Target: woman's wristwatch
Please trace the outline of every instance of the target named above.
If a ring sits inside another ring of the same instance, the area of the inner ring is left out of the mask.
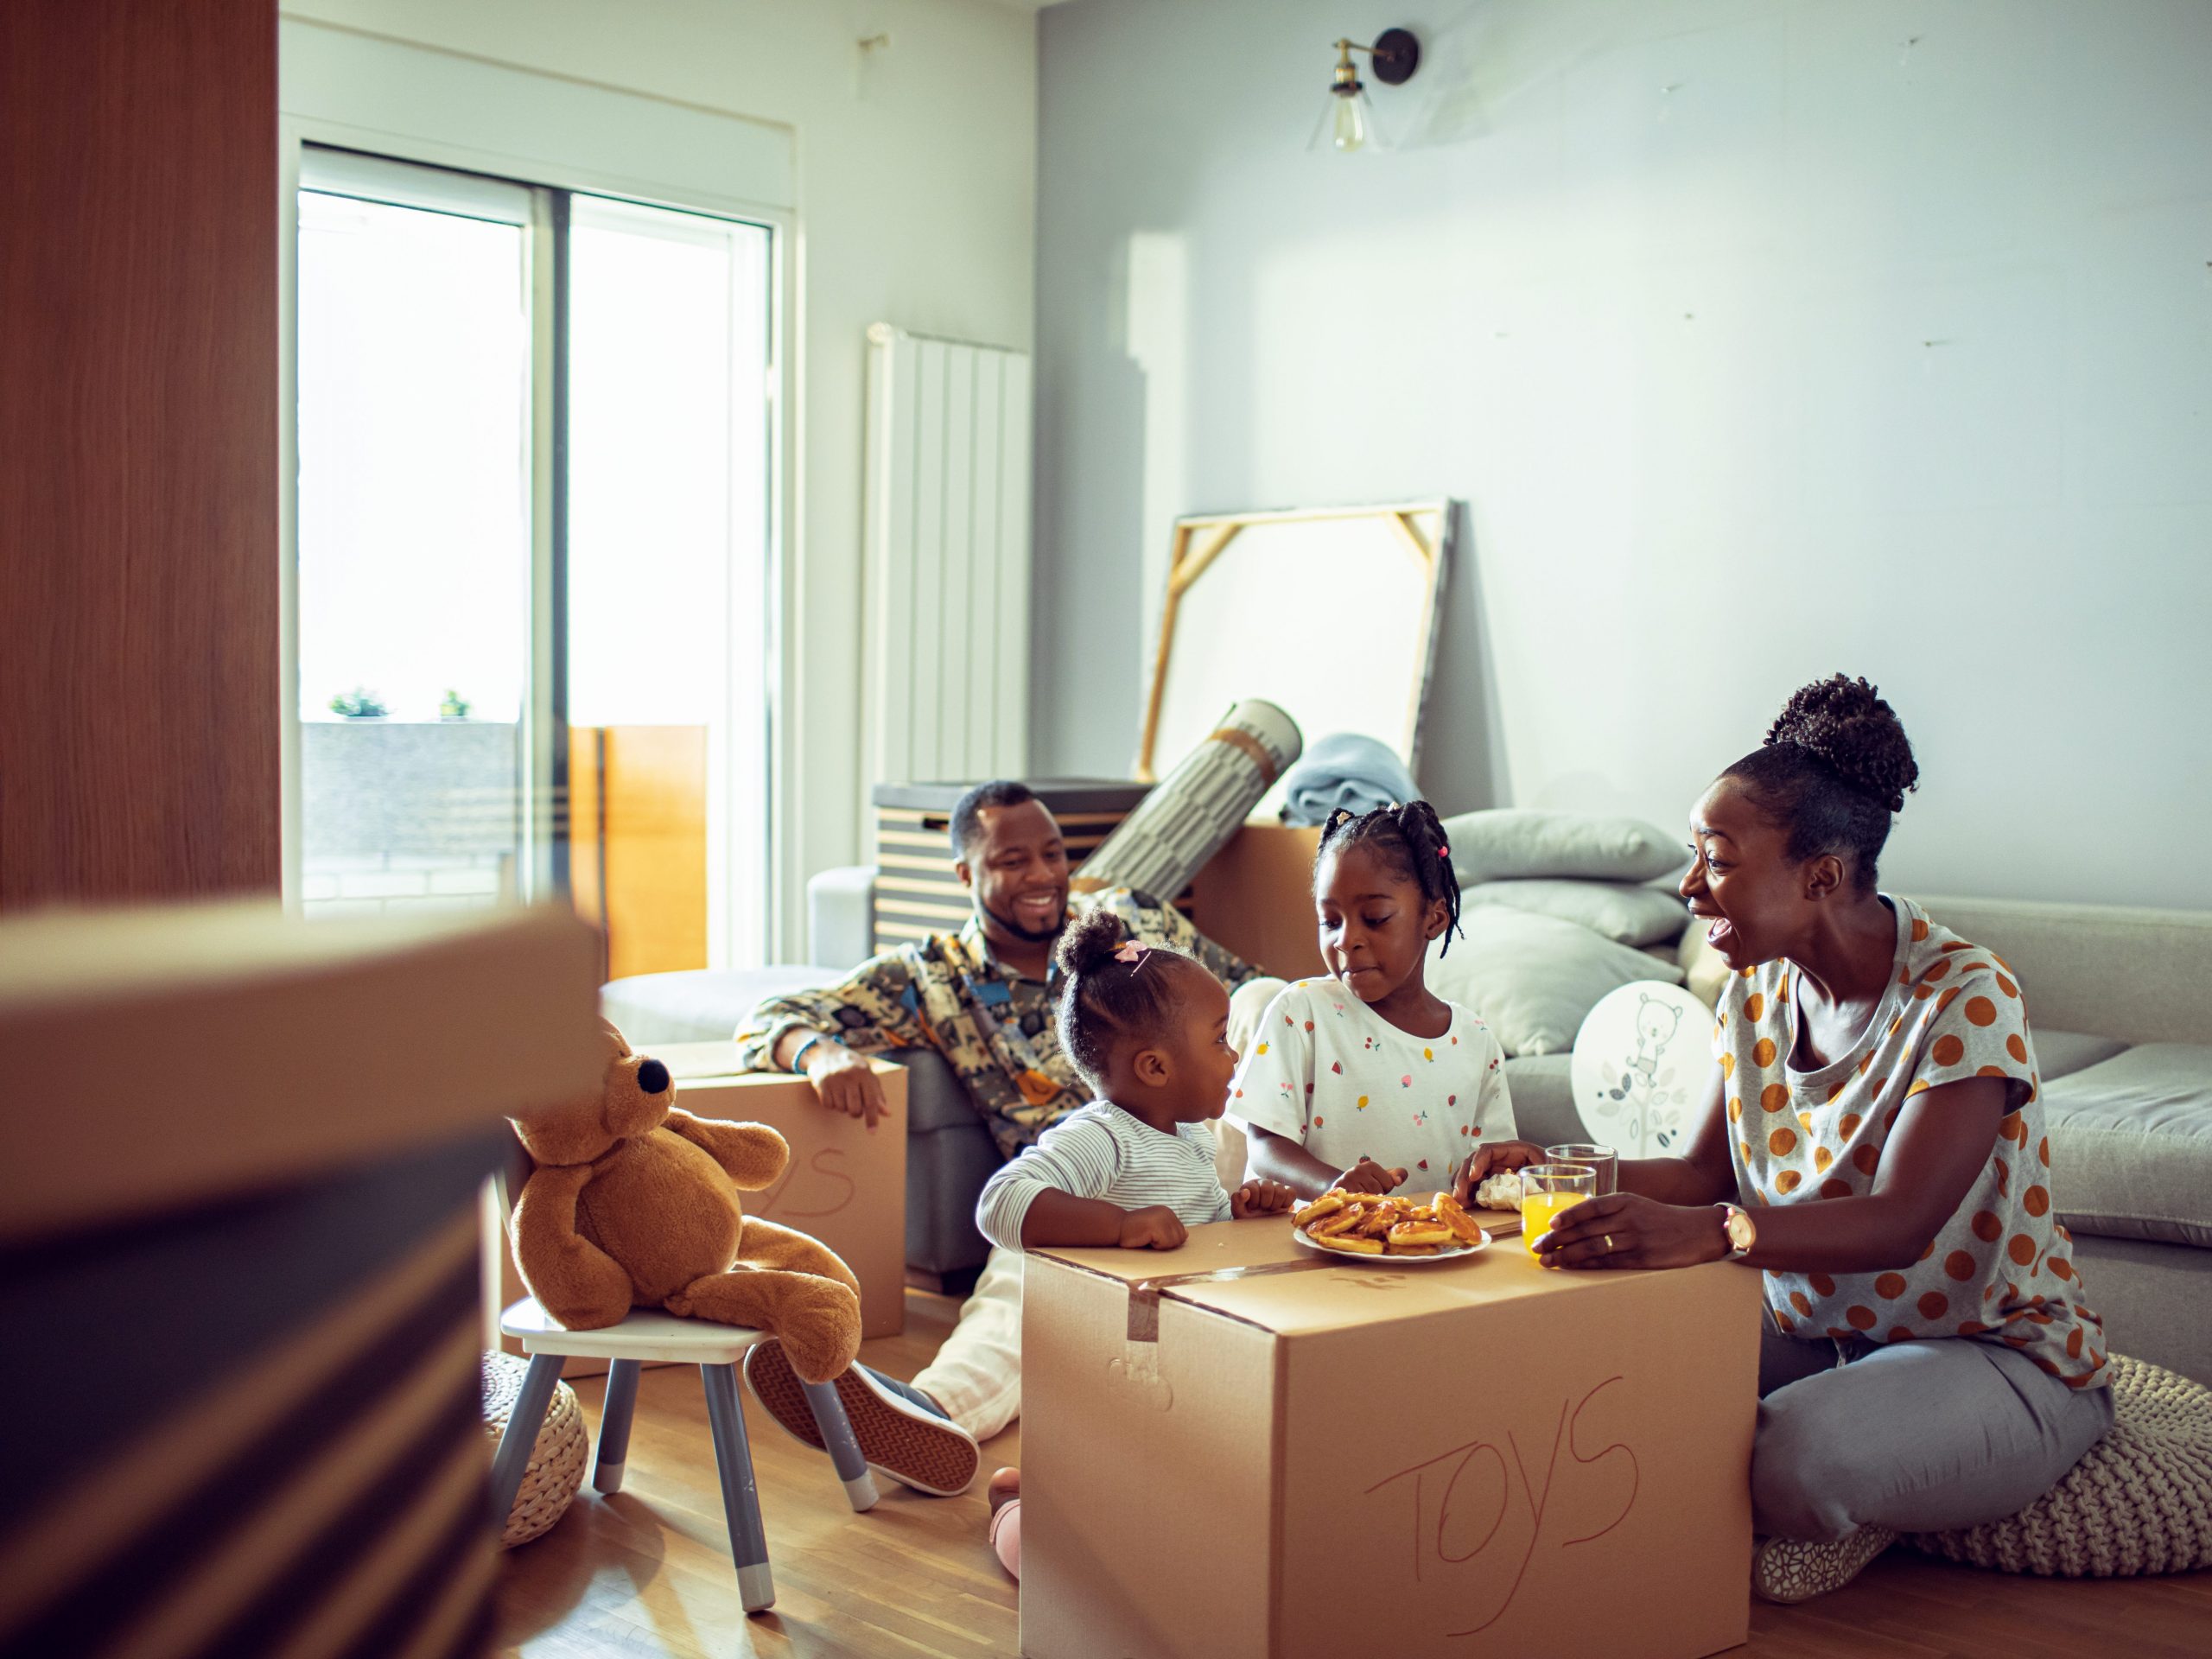
[[[1756,1230],[1751,1217],[1742,1207],[1724,1202],[1714,1206],[1722,1212],[1723,1225],[1732,1259],[1741,1259],[1748,1255],[1756,1243]]]

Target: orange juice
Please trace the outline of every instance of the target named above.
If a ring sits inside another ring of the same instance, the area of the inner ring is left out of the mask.
[[[1557,1217],[1586,1200],[1591,1194],[1573,1192],[1531,1192],[1524,1193],[1521,1210],[1523,1224],[1522,1236],[1524,1246],[1532,1256],[1535,1256],[1537,1240],[1549,1230]]]

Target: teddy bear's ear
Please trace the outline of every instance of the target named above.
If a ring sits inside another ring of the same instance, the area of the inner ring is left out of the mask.
[[[605,1128],[597,1100],[580,1101],[509,1118],[518,1140],[537,1165],[554,1166],[588,1164],[608,1150],[615,1140]]]

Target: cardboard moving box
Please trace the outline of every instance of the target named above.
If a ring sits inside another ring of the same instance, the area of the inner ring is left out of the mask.
[[[868,1338],[899,1334],[904,1326],[906,1071],[886,1061],[873,1064],[892,1110],[871,1132],[860,1120],[823,1109],[806,1079],[781,1075],[735,1075],[734,1042],[652,1045],[645,1051],[667,1065],[676,1082],[676,1103],[700,1117],[768,1123],[784,1135],[792,1151],[785,1173],[770,1189],[744,1196],[746,1213],[807,1233],[836,1251],[861,1283],[862,1334]],[[501,1306],[527,1294],[508,1252],[504,1265]],[[564,1368],[563,1376],[601,1375],[606,1363],[578,1358]]]
[[[1749,1459],[1757,1409],[1759,1275],[1732,1262],[1666,1274],[1541,1270],[1512,1237],[1463,1262],[1409,1267],[1313,1257],[1277,1218],[1199,1226],[1179,1251],[1032,1251],[1025,1266],[1022,1652],[1031,1659],[1379,1654],[1510,1655],[1515,1659],[1694,1659],[1744,1642],[1748,1630]]]

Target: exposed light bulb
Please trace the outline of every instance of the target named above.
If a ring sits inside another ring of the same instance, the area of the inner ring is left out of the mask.
[[[1332,143],[1338,151],[1350,152],[1360,149],[1368,141],[1370,130],[1363,93],[1356,92],[1350,95],[1332,94],[1335,105],[1332,119]]]

